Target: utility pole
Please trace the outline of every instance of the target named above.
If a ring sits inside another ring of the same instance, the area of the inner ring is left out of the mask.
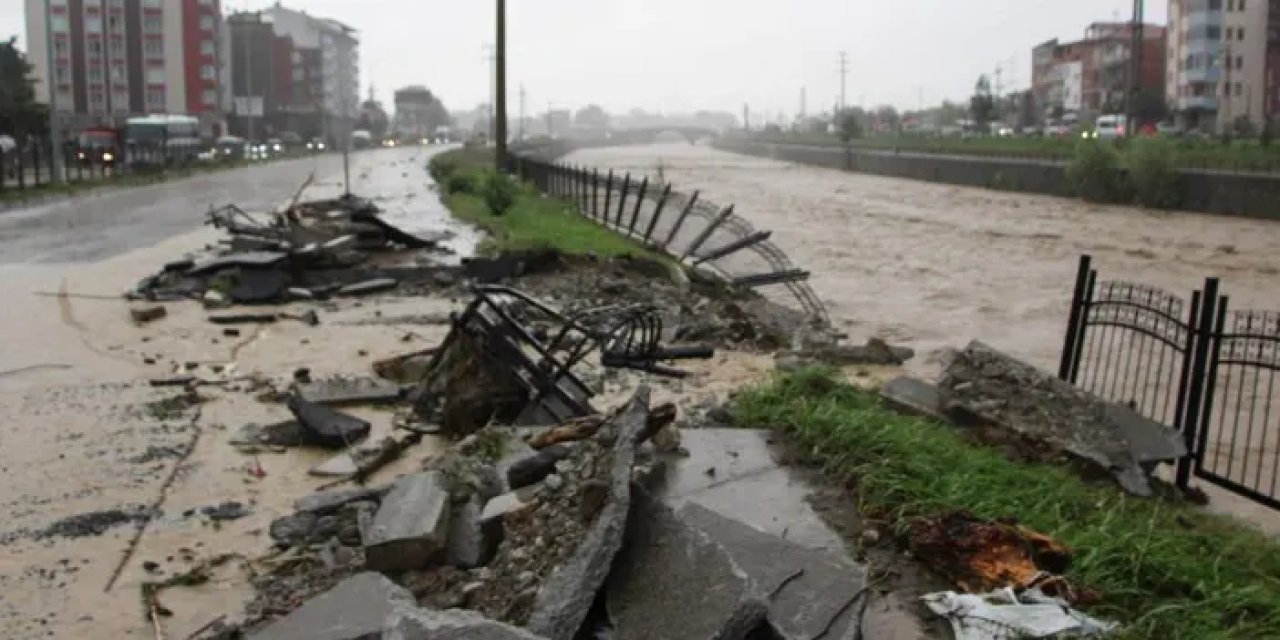
[[[1127,123],[1126,134],[1131,137],[1136,136],[1139,122],[1138,106],[1140,94],[1142,90],[1142,78],[1144,39],[1144,0],[1134,0],[1131,31],[1129,79],[1126,106]]]
[[[495,59],[496,67],[496,96],[495,151],[495,164],[499,171],[506,169],[507,147],[506,68],[506,45],[505,0],[496,0],[496,55]]]
[[[807,112],[807,89],[802,86],[800,93],[800,107],[798,119],[803,121],[806,116]]]
[[[56,64],[53,41],[54,35],[51,22],[52,11],[50,5],[52,0],[44,0],[44,10],[46,49],[46,82],[49,94],[49,125],[50,151],[54,159],[53,163],[54,169],[53,173],[54,183],[63,181],[63,156],[61,152],[61,133],[59,129],[60,122],[57,115],[56,92]]]
[[[554,137],[553,123],[552,110],[552,103],[548,102],[547,107],[546,117],[547,129],[547,137]]]
[[[846,51],[841,51],[838,56],[839,60],[840,80],[840,108],[843,109],[847,107],[846,96],[846,85],[848,65],[848,55]]]
[[[527,94],[523,83],[520,88],[520,94],[519,130],[518,137],[521,139],[525,139],[526,107]]]
[[[749,106],[744,102],[743,109],[743,127],[744,131],[750,131]]]

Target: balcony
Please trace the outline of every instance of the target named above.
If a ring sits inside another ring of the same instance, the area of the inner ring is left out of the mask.
[[[1184,24],[1194,32],[1204,33],[1204,27],[1214,26],[1221,27],[1223,20],[1223,12],[1220,10],[1213,10],[1205,9],[1203,10],[1195,10],[1188,13]]]
[[[1216,111],[1218,108],[1218,101],[1216,96],[1183,96],[1178,99],[1177,104],[1179,110],[1194,110]]]
[[[1207,83],[1215,85],[1220,81],[1222,72],[1220,66],[1216,65],[1209,68],[1203,68],[1191,69],[1183,71],[1183,81],[1189,83]]]

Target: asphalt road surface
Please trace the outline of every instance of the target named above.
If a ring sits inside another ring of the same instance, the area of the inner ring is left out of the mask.
[[[290,197],[313,172],[317,181],[340,181],[342,177],[342,157],[332,154],[283,161],[202,175],[141,187],[114,189],[29,207],[0,212],[0,264],[92,262],[115,256],[200,227],[209,208],[234,203],[248,210],[274,207]],[[385,152],[379,150],[358,153],[351,156],[353,179],[362,168]]]

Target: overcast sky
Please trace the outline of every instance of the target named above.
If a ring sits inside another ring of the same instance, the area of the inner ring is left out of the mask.
[[[754,112],[798,111],[801,87],[807,87],[809,112],[830,106],[839,94],[838,52],[849,52],[847,101],[871,106],[887,103],[908,109],[946,99],[966,100],[978,75],[1002,67],[1005,88],[1025,87],[1030,81],[1030,47],[1049,38],[1078,39],[1089,22],[1127,18],[1133,4],[1127,0],[508,0],[510,110],[518,114],[520,85],[527,89],[529,113],[596,102],[610,111],[724,109],[739,113],[746,102]],[[466,109],[488,100],[491,81],[484,45],[494,42],[493,0],[287,0],[286,6],[342,20],[360,31],[364,93],[372,80],[379,98],[389,103],[394,87],[422,83],[438,93],[451,109]],[[25,35],[22,0],[0,0],[0,35]],[[268,7],[274,0],[223,0],[224,10]],[[1148,22],[1165,23],[1165,2],[1147,2]]]

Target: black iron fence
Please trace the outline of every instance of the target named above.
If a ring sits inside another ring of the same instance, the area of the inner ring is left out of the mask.
[[[1193,475],[1273,508],[1280,509],[1280,419],[1272,410],[1280,398],[1275,376],[1280,369],[1280,313],[1244,310],[1229,311],[1229,297],[1220,293],[1218,278],[1210,278],[1187,298],[1156,288],[1126,281],[1100,281],[1088,255],[1080,260],[1058,376],[1103,398],[1128,405],[1136,411],[1181,433],[1190,454],[1177,465],[1176,483],[1185,489]]]
[[[508,171],[530,181],[545,193],[573,201],[581,214],[656,251],[661,251],[687,264],[710,269],[734,284],[751,288],[777,285],[785,288],[807,314],[824,322],[828,321],[825,307],[807,283],[809,272],[799,268],[770,240],[773,232],[757,230],[745,219],[735,214],[733,206],[720,207],[701,197],[699,191],[687,194],[675,190],[671,184],[647,176],[637,180],[630,175],[541,160],[528,155],[512,155]]]
[[[0,193],[9,193],[42,187],[55,183],[83,183],[107,181],[131,174],[148,174],[187,166],[197,162],[200,148],[176,148],[162,144],[149,145],[131,144],[123,148],[79,148],[72,144],[55,147],[45,142],[24,144],[8,148],[0,147]]]

